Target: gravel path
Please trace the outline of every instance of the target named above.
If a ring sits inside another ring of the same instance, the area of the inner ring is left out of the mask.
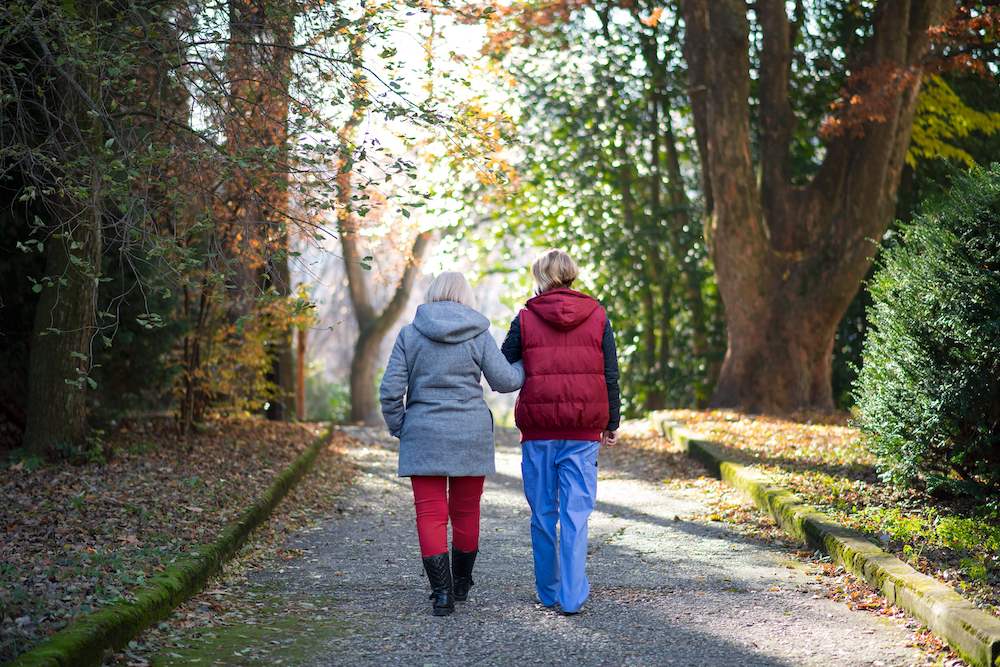
[[[287,600],[289,610],[322,609],[321,617],[344,619],[333,631],[311,633],[307,652],[282,663],[345,666],[406,665],[444,667],[463,665],[683,665],[687,666],[742,665],[912,665],[917,651],[904,645],[909,635],[900,625],[813,595],[821,590],[815,575],[783,550],[740,539],[718,526],[684,520],[701,507],[698,500],[602,468],[597,507],[591,519],[588,570],[593,592],[582,613],[568,618],[539,606],[532,579],[528,508],[521,491],[519,447],[514,439],[498,447],[496,476],[487,478],[483,500],[480,554],[469,600],[448,617],[433,617],[419,554],[408,480],[396,477],[396,441],[364,429],[351,429],[352,435],[371,443],[354,454],[364,471],[349,491],[338,518],[296,538],[291,545],[305,550],[304,558],[250,577],[254,585],[268,589],[272,604]]]

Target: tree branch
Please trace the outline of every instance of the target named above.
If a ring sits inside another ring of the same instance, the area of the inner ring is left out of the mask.
[[[386,306],[372,325],[375,332],[381,335],[385,333],[399,317],[406,306],[411,293],[413,284],[418,274],[420,261],[431,238],[431,232],[427,231],[418,234],[411,249],[411,258],[408,262],[392,299]]]
[[[759,115],[760,143],[759,171],[761,204],[764,217],[772,232],[771,242],[777,249],[786,251],[795,250],[795,239],[788,237],[795,227],[777,229],[778,220],[789,220],[781,211],[787,205],[786,196],[790,181],[790,144],[795,125],[795,117],[789,101],[788,89],[792,51],[790,40],[791,34],[784,0],[759,0],[756,11],[762,34],[761,67],[759,80],[760,111]]]

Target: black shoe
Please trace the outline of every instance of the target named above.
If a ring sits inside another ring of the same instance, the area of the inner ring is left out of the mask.
[[[423,558],[423,564],[429,580],[432,590],[430,598],[433,602],[433,615],[438,616],[443,616],[451,614],[454,608],[453,582],[448,553],[444,552],[430,557]]]
[[[463,551],[456,549],[453,545],[452,550],[452,567],[454,587],[454,600],[460,602],[466,602],[469,590],[474,583],[472,576],[473,567],[479,550]]]

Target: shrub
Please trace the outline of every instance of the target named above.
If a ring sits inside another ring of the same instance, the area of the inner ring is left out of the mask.
[[[941,489],[986,498],[1000,485],[1000,164],[986,170],[978,168],[956,176],[952,190],[928,205],[924,214],[902,228],[902,241],[884,253],[881,267],[869,285],[874,303],[868,314],[873,326],[864,345],[864,362],[855,387],[861,427],[879,461],[883,479],[899,483],[926,484],[929,490]]]
[[[346,422],[350,413],[350,394],[348,382],[333,382],[321,372],[307,373],[305,385],[307,421],[325,421]]]

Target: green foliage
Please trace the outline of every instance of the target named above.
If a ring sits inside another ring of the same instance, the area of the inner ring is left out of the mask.
[[[993,556],[1000,548],[1000,527],[983,520],[983,516],[964,516],[941,514],[934,507],[924,508],[918,516],[897,507],[868,506],[851,517],[852,522],[867,532],[878,535],[887,533],[893,541],[921,544],[916,549],[908,543],[902,548],[907,561],[919,561],[925,548],[944,548],[961,555],[958,569],[962,574],[982,583],[992,575]]]
[[[847,409],[854,405],[853,384],[862,365],[862,348],[869,326],[867,313],[872,303],[868,290],[863,288],[859,292],[843,317],[836,332],[832,363],[833,369],[833,396],[839,408]],[[908,162],[904,169],[897,198],[896,218],[903,223],[911,221],[919,212],[923,202],[939,197],[949,189],[959,158],[944,159],[939,155],[929,155],[913,146],[908,156]],[[952,74],[940,78],[940,82],[959,97],[961,107],[986,115],[990,109],[1000,109],[1000,86],[975,74]],[[988,164],[1000,153],[1000,133],[987,133],[977,130],[966,133],[956,131],[950,135],[949,142],[953,150],[972,157],[977,163]],[[873,245],[873,252],[889,244],[898,230],[894,225],[877,249]],[[874,265],[865,279],[865,284],[870,283],[875,271]],[[918,115],[916,124],[929,122]],[[921,92],[922,98],[928,92],[926,87]],[[956,122],[963,123],[960,117]]]
[[[986,499],[1000,489],[1000,164],[987,170],[978,168],[956,176],[953,190],[928,206],[925,214],[903,227],[903,242],[888,250],[870,288],[874,304],[868,315],[873,325],[864,346],[864,364],[856,385],[861,425],[879,462],[883,477],[896,483],[925,483],[930,488],[968,493]]]
[[[350,390],[347,382],[332,382],[321,373],[308,374],[305,382],[306,386],[306,419],[310,421],[323,421],[344,422],[348,420],[351,411]]]
[[[943,77],[935,75],[927,78],[922,86],[912,133],[912,143],[907,155],[907,162],[912,166],[916,166],[918,157],[930,158],[941,157],[960,161],[970,168],[975,162],[973,156],[955,141],[969,137],[972,132],[978,132],[985,136],[991,136],[1000,131],[1000,111],[981,112],[966,105],[960,96],[953,91]]]
[[[503,64],[517,79],[524,112],[519,128],[521,141],[531,146],[518,165],[517,194],[492,211],[496,220],[495,237],[505,246],[505,261],[519,261],[539,246],[560,247],[574,256],[583,269],[577,287],[595,295],[608,310],[618,344],[623,402],[628,415],[652,408],[693,406],[711,393],[713,354],[720,359],[724,348],[722,327],[712,314],[720,311],[702,232],[699,202],[688,197],[696,188],[696,151],[692,127],[683,119],[689,112],[678,35],[664,14],[660,23],[649,20],[649,11],[637,5],[626,8],[588,9],[575,13],[548,33],[544,26],[533,36],[532,49],[512,49]]]

